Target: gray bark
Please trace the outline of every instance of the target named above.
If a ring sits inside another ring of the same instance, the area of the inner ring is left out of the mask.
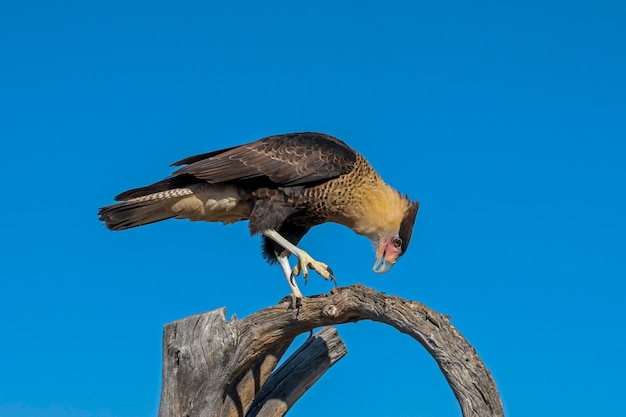
[[[311,337],[278,368],[268,379],[256,397],[246,417],[268,417],[283,416],[295,403],[324,373],[340,359],[347,354],[347,350],[336,329],[329,327],[323,327],[315,336]]]
[[[417,302],[383,294],[361,285],[333,289],[332,294],[303,298],[301,310],[291,309],[289,300],[284,300],[276,306],[265,308],[241,320],[226,321],[224,308],[182,319],[166,325],[164,330],[163,349],[163,382],[159,417],[205,417],[282,416],[293,404],[345,351],[343,344],[332,337],[315,348],[309,347],[304,356],[298,351],[282,366],[304,366],[285,383],[280,384],[281,374],[277,371],[274,378],[269,378],[274,368],[295,337],[316,327],[368,320],[385,323],[414,338],[433,356],[459,402],[464,417],[499,417],[504,415],[495,382],[474,349],[452,325],[449,318]]]

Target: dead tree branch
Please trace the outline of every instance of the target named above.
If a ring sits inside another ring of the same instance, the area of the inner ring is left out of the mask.
[[[464,417],[499,417],[504,415],[495,382],[474,349],[451,324],[448,317],[440,314],[420,303],[377,292],[361,285],[333,289],[331,294],[305,298],[299,312],[290,308],[287,299],[276,306],[263,309],[241,320],[226,321],[224,308],[186,318],[166,325],[163,344],[163,384],[159,417],[189,417],[212,416],[218,417],[269,416],[282,416],[310,385],[295,384],[281,385],[280,392],[264,386],[278,361],[296,336],[317,327],[366,320],[372,320],[390,325],[414,338],[432,355],[452,389],[460,405]],[[280,401],[281,405],[271,404],[270,398]],[[319,372],[317,379],[329,366]]]
[[[283,416],[308,389],[332,366],[340,359],[347,354],[347,350],[336,329],[329,327],[323,327],[315,336],[311,337],[278,368],[268,379],[255,399],[246,417],[274,417]]]

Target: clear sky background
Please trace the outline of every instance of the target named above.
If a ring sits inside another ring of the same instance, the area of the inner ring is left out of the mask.
[[[230,226],[169,221],[115,234],[97,220],[97,208],[112,203],[116,193],[162,179],[172,171],[167,165],[184,157],[286,132],[319,131],[339,137],[363,154],[390,184],[422,202],[409,252],[388,275],[373,274],[374,251],[367,240],[338,225],[320,225],[300,245],[333,268],[340,285],[359,283],[425,304],[452,317],[452,322],[474,346],[495,377],[508,416],[624,417],[626,232],[626,4],[620,1],[566,2],[316,1],[312,2],[4,1],[0,5],[0,129],[3,175],[0,211],[2,249],[0,253],[0,417],[140,417],[157,415],[160,390],[162,326],[173,320],[224,306],[239,318],[276,303],[289,292],[280,268],[267,265],[259,255],[259,238],[249,238],[246,223]],[[338,327],[350,352],[295,405],[292,415],[425,416],[461,416],[457,402],[432,358],[412,339],[380,324],[364,322]],[[330,291],[330,285],[314,274],[303,292],[309,295]]]

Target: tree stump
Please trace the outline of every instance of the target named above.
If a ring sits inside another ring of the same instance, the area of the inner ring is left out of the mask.
[[[327,327],[311,338],[274,372],[276,365],[295,337],[314,328],[364,320],[372,320],[390,325],[418,341],[436,361],[458,400],[464,417],[504,417],[502,406],[494,380],[474,349],[452,325],[447,317],[417,302],[386,295],[361,285],[333,289],[330,294],[304,298],[300,310],[293,310],[288,297],[275,306],[263,309],[241,320],[226,321],[224,308],[192,316],[167,324],[164,329],[163,344],[163,375],[159,417],[255,417],[283,416],[295,402],[321,375],[346,354],[345,346],[334,329]]]

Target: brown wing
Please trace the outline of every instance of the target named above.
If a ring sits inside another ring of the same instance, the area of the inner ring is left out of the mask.
[[[246,144],[223,150],[186,158],[173,164],[176,166],[189,164],[173,173],[173,177],[187,175],[212,183],[217,183],[266,178],[278,186],[297,186],[329,180],[349,172],[353,169],[357,156],[356,152],[341,141],[331,136],[318,133],[306,132],[271,136]]]

